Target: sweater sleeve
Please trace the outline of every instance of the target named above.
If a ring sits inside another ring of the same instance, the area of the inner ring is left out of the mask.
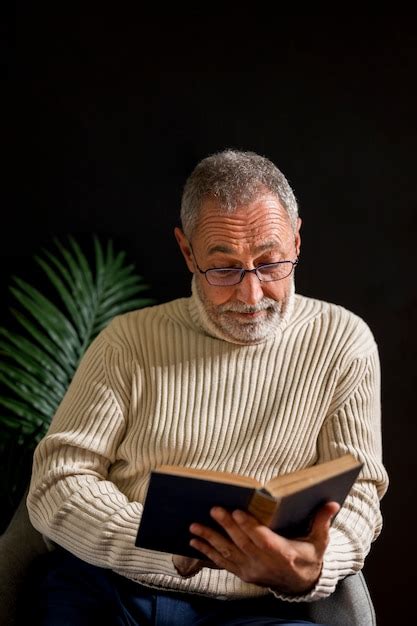
[[[30,519],[35,528],[51,540],[87,562],[103,567],[122,571],[127,575],[142,572],[161,574],[176,574],[170,556],[160,553],[149,553],[134,546],[142,509],[140,502],[131,502],[109,478],[109,469],[117,460],[117,450],[124,435],[129,399],[129,383],[126,374],[129,355],[123,354],[106,340],[106,331],[103,331],[89,347],[53,419],[49,431],[35,449],[32,477],[27,503]]]
[[[377,347],[373,341],[373,346],[369,353],[353,359],[340,375],[339,382],[318,440],[318,463],[336,458],[346,453],[350,453],[363,463],[363,468],[344,504],[338,513],[330,530],[330,540],[325,552],[321,575],[315,587],[309,593],[302,596],[291,596],[274,593],[279,598],[291,601],[313,601],[326,597],[334,591],[339,580],[360,570],[373,542],[380,534],[382,527],[380,500],[388,488],[388,477],[382,462],[380,411],[380,368]]]

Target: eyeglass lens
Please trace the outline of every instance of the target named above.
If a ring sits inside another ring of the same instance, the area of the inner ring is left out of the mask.
[[[210,269],[205,272],[208,282],[213,285],[229,285],[238,284],[242,280],[244,275],[251,272],[255,273],[260,281],[266,282],[278,280],[285,278],[291,274],[293,267],[293,263],[289,261],[257,267],[253,270],[245,270],[238,268]]]

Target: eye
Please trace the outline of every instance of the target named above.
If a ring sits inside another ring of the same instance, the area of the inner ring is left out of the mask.
[[[266,258],[264,258],[256,264],[256,267],[259,267],[263,265],[268,265],[277,263],[281,260],[278,258],[277,259],[277,255],[273,255],[275,256],[269,256]]]
[[[239,268],[235,268],[229,267],[230,268],[223,267],[221,268],[214,268],[210,269],[210,273],[214,276],[215,275],[221,276],[225,274],[235,273],[239,273],[241,271]]]
[[[214,269],[225,270],[230,270],[241,269],[241,267],[238,263],[234,263],[229,261],[223,261],[219,262],[214,262],[212,266],[210,266]]]

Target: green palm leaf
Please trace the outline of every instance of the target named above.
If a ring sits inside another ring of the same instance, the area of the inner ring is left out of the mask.
[[[48,294],[18,277],[14,277],[11,291],[20,308],[10,309],[22,333],[0,328],[0,381],[1,385],[0,402],[0,427],[15,430],[37,440],[46,432],[51,419],[67,388],[84,353],[94,338],[116,315],[154,303],[152,298],[138,296],[149,289],[132,264],[126,264],[124,251],[114,254],[112,242],[108,241],[104,247],[95,235],[93,241],[94,248],[93,261],[86,256],[75,239],[69,236],[67,246],[55,239],[56,253],[45,249],[33,258],[43,271],[46,280],[45,287]]]

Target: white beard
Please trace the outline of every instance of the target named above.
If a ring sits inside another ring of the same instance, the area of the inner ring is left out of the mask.
[[[207,316],[210,321],[226,340],[243,344],[254,344],[262,342],[276,334],[277,330],[283,330],[287,324],[293,310],[295,293],[294,276],[292,279],[288,295],[279,302],[265,296],[257,305],[247,305],[241,302],[231,302],[221,305],[213,305],[207,298],[200,286],[199,276],[195,281],[197,292]],[[253,313],[266,310],[266,314],[259,319],[239,320],[228,312]]]

